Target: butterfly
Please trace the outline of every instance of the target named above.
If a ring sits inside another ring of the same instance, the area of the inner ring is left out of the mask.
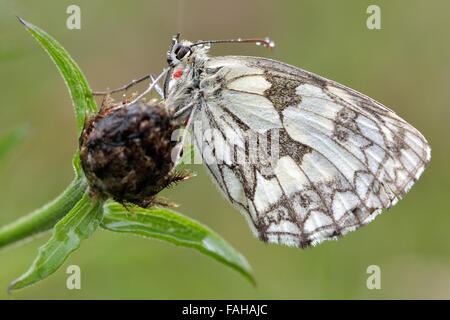
[[[177,35],[167,55],[169,68],[159,76],[166,75],[162,92],[167,106],[173,109],[175,117],[191,130],[196,148],[201,155],[212,179],[224,195],[247,219],[254,234],[263,241],[305,248],[330,239],[337,239],[345,234],[371,222],[383,209],[388,209],[398,202],[422,174],[431,157],[431,150],[427,141],[419,131],[382,104],[348,87],[288,64],[260,57],[236,56],[210,57],[208,53],[211,43],[230,42],[258,42],[270,47],[274,44],[265,40],[232,40],[191,42],[181,39]]]

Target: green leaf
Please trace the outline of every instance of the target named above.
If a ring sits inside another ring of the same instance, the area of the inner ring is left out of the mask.
[[[251,273],[251,268],[245,258],[223,239],[212,231],[204,226],[178,213],[162,208],[145,209],[137,207],[132,208],[132,213],[128,212],[123,206],[117,203],[110,202],[104,205],[104,217],[101,226],[105,229],[116,232],[133,234],[167,241],[176,245],[193,248],[203,253],[236,270],[246,277],[250,282],[255,283],[254,279]]]
[[[27,131],[27,126],[22,126],[17,128],[16,128],[7,133],[2,134],[0,137],[0,165],[1,165],[6,157],[7,154],[22,140],[25,135]]]
[[[78,179],[82,179],[86,180],[83,169],[82,168],[79,156],[79,149],[78,149],[73,159],[72,163],[75,174],[75,178]]]
[[[70,92],[75,111],[78,128],[78,137],[79,137],[84,126],[84,121],[86,116],[86,112],[95,113],[98,111],[95,101],[86,79],[77,65],[67,52],[56,40],[39,28],[27,22],[20,18],[18,18],[26,27],[29,32],[37,40],[50,56],[58,68]]]
[[[87,191],[82,198],[68,214],[56,224],[53,234],[49,241],[39,249],[39,254],[28,271],[16,280],[9,286],[8,290],[14,290],[26,287],[49,276],[59,268],[72,252],[79,248],[81,241],[89,237],[97,228],[101,221],[103,215],[102,202],[93,201]]]

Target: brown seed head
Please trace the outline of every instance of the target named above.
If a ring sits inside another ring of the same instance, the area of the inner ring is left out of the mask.
[[[86,121],[84,129],[80,138],[80,160],[93,192],[109,196],[122,203],[129,202],[144,207],[151,205],[155,195],[171,183],[173,178],[167,175],[173,166],[171,154],[176,142],[171,140],[172,132],[177,128],[172,120],[172,114],[163,106],[155,102],[145,103],[139,102],[131,105],[121,104],[115,104],[109,99],[102,107],[99,113],[92,118]]]

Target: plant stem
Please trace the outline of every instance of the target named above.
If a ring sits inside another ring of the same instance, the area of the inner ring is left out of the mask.
[[[69,212],[82,197],[87,188],[87,184],[85,178],[75,178],[65,191],[55,199],[42,207],[19,219],[11,223],[0,228],[0,248],[51,229],[57,222]]]

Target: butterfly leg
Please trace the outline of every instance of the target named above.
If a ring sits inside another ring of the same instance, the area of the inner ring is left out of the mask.
[[[182,108],[184,112],[188,107],[192,109],[188,117],[187,122],[183,131],[180,142],[173,148],[178,148],[174,151],[176,151],[176,157],[174,160],[174,165],[172,169],[170,171],[168,175],[172,176],[177,166],[180,162],[184,144],[188,133],[193,121],[194,115],[198,107],[198,103],[194,101],[184,108]]]
[[[176,119],[178,118],[189,109],[193,108],[193,104],[192,103],[179,109],[174,113],[173,118]]]
[[[128,90],[128,89],[137,84],[148,79],[152,79],[153,82],[154,80],[151,74],[140,77],[142,78],[132,80],[131,82],[123,86],[112,90],[104,91],[93,91],[92,94],[95,95],[106,95],[114,93]]]
[[[135,103],[141,99],[143,97],[153,90],[154,87],[158,85],[158,81],[169,71],[169,68],[167,68],[163,70],[163,71],[149,86],[145,91],[130,103],[131,104]]]
[[[156,80],[155,76],[152,74],[150,74],[150,79],[151,77],[152,82],[156,82],[155,87],[156,92],[157,92],[161,99],[164,99],[164,93],[162,89]]]

